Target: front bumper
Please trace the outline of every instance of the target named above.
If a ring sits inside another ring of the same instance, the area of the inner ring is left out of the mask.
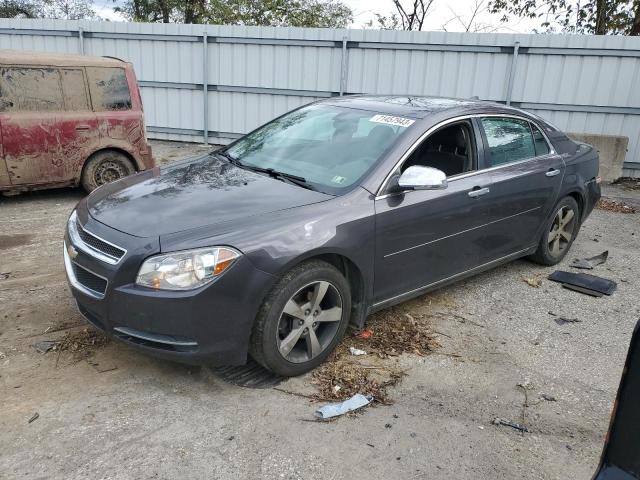
[[[160,251],[152,240],[129,236],[98,223],[85,213],[84,229],[127,249],[127,254],[114,266],[100,260],[79,246],[73,244],[68,232],[65,236],[64,262],[68,280],[80,312],[89,322],[110,335],[154,356],[191,364],[236,365],[245,363],[252,324],[262,301],[272,282],[273,276],[256,269],[246,257],[240,257],[224,275],[204,287],[190,291],[160,291],[134,285],[138,268],[145,258]],[[105,283],[91,283],[92,274]]]

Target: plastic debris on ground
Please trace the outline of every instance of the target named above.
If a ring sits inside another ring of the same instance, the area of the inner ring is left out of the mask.
[[[547,277],[550,280],[561,283],[563,287],[578,291],[592,296],[610,295],[614,292],[617,286],[616,282],[600,277],[583,273],[575,273],[557,270]]]
[[[570,267],[582,269],[592,269],[596,266],[605,263],[608,257],[608,251],[605,251],[600,254],[595,256],[583,259],[575,259],[570,265]]]
[[[315,415],[320,419],[324,420],[343,415],[350,412],[357,410],[369,404],[373,400],[373,396],[366,396],[361,394],[357,394],[342,402],[325,405],[316,410]]]
[[[356,356],[366,355],[367,353],[366,351],[353,347],[349,347],[350,354]]]

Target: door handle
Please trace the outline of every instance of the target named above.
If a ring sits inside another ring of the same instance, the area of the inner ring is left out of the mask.
[[[473,198],[481,196],[489,193],[490,191],[491,190],[487,187],[483,187],[485,188],[475,188],[472,190],[468,192],[468,196]]]
[[[78,125],[74,128],[78,131],[86,131],[90,130],[90,126],[88,125]]]
[[[559,169],[550,169],[544,174],[548,177],[552,177],[556,176],[561,173]]]

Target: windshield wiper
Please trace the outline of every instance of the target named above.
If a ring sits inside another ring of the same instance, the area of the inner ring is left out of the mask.
[[[289,182],[297,185],[311,190],[315,190],[308,182],[304,177],[299,176],[276,170],[272,168],[265,168],[256,166],[248,165],[243,165],[244,167],[260,173],[265,173],[273,178]]]
[[[260,173],[266,173],[271,177],[279,180],[286,181],[310,190],[315,190],[304,177],[299,176],[276,170],[272,168],[267,168],[246,164],[228,154],[226,151],[215,151],[214,154],[224,158],[234,165],[246,169]]]
[[[231,163],[238,166],[243,166],[243,165],[239,160],[234,157],[233,157],[225,151],[214,151],[213,154],[224,158],[230,162]]]

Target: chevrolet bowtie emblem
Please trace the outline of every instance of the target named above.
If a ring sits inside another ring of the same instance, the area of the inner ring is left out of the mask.
[[[67,247],[67,252],[69,256],[71,259],[75,259],[77,257],[78,253],[78,252],[74,247],[73,245],[69,244]]]

